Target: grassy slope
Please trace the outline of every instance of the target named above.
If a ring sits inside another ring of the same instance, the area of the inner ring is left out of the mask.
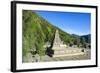
[[[31,49],[36,49],[36,50],[39,55],[44,55],[45,53],[45,48],[43,48],[43,46],[45,43],[45,42],[49,41],[50,42],[54,39],[52,38],[54,35],[55,27],[54,27],[49,23],[43,19],[35,13],[31,11],[29,11],[23,10],[23,56],[27,55],[27,52]]]

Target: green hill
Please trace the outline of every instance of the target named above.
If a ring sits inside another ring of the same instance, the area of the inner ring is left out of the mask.
[[[71,46],[73,45],[77,45],[79,48],[80,43],[81,45],[83,41],[81,40],[80,36],[74,36],[70,34],[65,32],[59,28],[53,25],[40,16],[36,13],[32,11],[28,10],[23,10],[23,11],[22,15],[23,13],[22,19],[23,17],[22,21],[23,20],[22,24],[23,24],[22,30],[23,32],[22,40],[23,44],[22,43],[23,49],[23,53],[22,51],[23,55],[24,58],[31,49],[32,51],[33,56],[34,54],[38,53],[40,56],[45,55],[46,50],[47,49],[43,47],[48,41],[52,47],[52,45],[56,29],[60,30],[59,31],[60,37],[63,42],[67,45]]]
[[[46,49],[42,46],[45,45],[46,42],[52,42],[53,40],[54,35],[55,31],[55,27],[53,26],[48,22],[39,16],[34,12],[25,10],[23,10],[23,56],[27,55],[28,51],[30,51],[30,49],[34,49],[32,50],[36,49],[36,52],[40,55],[45,55],[45,51]]]

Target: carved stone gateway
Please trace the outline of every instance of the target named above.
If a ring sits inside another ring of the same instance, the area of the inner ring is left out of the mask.
[[[75,48],[67,47],[67,45],[65,43],[64,45],[59,36],[59,31],[57,30],[56,29],[55,36],[52,48],[53,52],[54,50],[54,55],[53,53],[52,57],[56,57],[67,56],[80,55],[84,54],[85,53],[81,51],[83,50],[79,48]]]

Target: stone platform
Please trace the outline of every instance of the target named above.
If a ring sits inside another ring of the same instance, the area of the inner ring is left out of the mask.
[[[63,43],[63,40],[62,42],[59,36],[59,31],[57,30],[56,29],[55,36],[52,49],[53,50],[53,54],[52,57],[62,57],[60,56],[64,57],[62,56],[68,56],[79,55],[83,55],[84,53],[83,49],[77,48],[71,48],[67,47],[67,45]]]

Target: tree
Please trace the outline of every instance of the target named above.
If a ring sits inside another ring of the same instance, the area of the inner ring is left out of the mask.
[[[86,47],[86,42],[84,37],[81,38],[82,47],[86,48],[84,47]]]

